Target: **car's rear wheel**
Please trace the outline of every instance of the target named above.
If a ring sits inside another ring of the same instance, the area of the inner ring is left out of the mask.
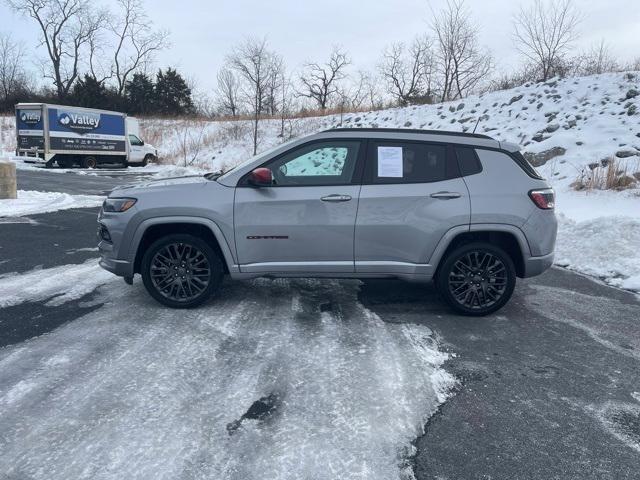
[[[219,256],[206,242],[199,238],[188,234],[171,234],[156,241],[145,251],[141,265],[141,272],[144,285],[151,296],[164,305],[174,308],[190,308],[201,304],[209,298],[213,292],[217,290],[221,284],[224,272],[222,261]]]
[[[511,297],[516,284],[516,274],[514,264],[510,256],[502,249],[486,243],[472,243],[460,247],[451,252],[444,260],[438,271],[436,278],[437,288],[444,299],[454,310],[465,315],[480,316],[492,313],[503,307]]]

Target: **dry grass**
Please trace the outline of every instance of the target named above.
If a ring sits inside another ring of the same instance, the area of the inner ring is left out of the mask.
[[[579,191],[602,190],[624,190],[636,187],[640,181],[640,162],[636,159],[620,159],[616,157],[611,157],[593,169],[587,167],[583,168],[579,176],[571,185],[574,189]]]

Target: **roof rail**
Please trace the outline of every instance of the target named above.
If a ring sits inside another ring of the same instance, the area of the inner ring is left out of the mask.
[[[483,134],[469,133],[456,131],[434,130],[418,129],[396,128],[369,128],[365,127],[361,128],[353,127],[339,127],[335,128],[326,129],[325,132],[346,131],[381,132],[396,133],[415,133],[437,135],[444,135],[487,139],[493,140],[493,138]]]

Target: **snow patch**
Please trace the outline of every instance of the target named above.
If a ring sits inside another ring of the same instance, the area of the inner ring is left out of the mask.
[[[52,306],[57,306],[72,300],[77,299],[93,291],[101,285],[115,280],[114,275],[100,268],[96,259],[92,259],[78,265],[67,265],[45,269],[38,269],[22,274],[5,274],[0,277],[0,309],[28,301],[35,302],[50,299],[45,305]]]
[[[454,383],[440,368],[448,356],[439,351],[428,327],[387,323],[358,303],[358,281],[264,280],[227,284],[210,306],[178,312],[159,306],[145,295],[140,284],[109,283],[98,291],[106,305],[48,334],[0,351],[0,396],[14,399],[0,409],[0,469],[11,477],[54,480],[73,478],[138,479],[157,478],[296,479],[412,479],[410,456],[416,452],[411,442],[422,433],[425,422],[445,397],[445,387]],[[248,408],[265,397],[277,399],[275,408],[265,416],[245,416]],[[231,436],[226,428],[245,415]]]
[[[102,204],[104,197],[92,195],[72,195],[64,193],[17,190],[17,199],[4,199],[0,200],[0,217],[16,217],[57,211],[66,209],[96,207]]]

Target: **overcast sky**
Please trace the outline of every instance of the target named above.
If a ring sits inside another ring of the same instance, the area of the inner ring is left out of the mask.
[[[156,26],[170,30],[172,47],[157,57],[157,66],[175,66],[203,90],[213,88],[216,72],[230,48],[247,36],[266,36],[272,49],[283,55],[289,69],[296,70],[307,60],[321,60],[327,57],[333,45],[341,45],[348,51],[353,61],[352,70],[374,68],[385,45],[397,41],[408,41],[417,34],[427,30],[432,16],[432,10],[437,11],[446,0],[325,0],[312,2],[301,0],[242,0],[224,1],[202,0],[145,0],[149,16]],[[585,17],[580,27],[581,37],[575,49],[585,48],[605,38],[613,53],[625,60],[640,56],[640,0],[574,0]],[[479,28],[482,42],[492,51],[499,71],[507,71],[520,63],[511,38],[513,16],[523,2],[529,4],[530,0],[467,0],[466,4]],[[12,33],[32,49],[37,45],[38,33],[33,21],[16,16],[0,1],[0,31]]]

